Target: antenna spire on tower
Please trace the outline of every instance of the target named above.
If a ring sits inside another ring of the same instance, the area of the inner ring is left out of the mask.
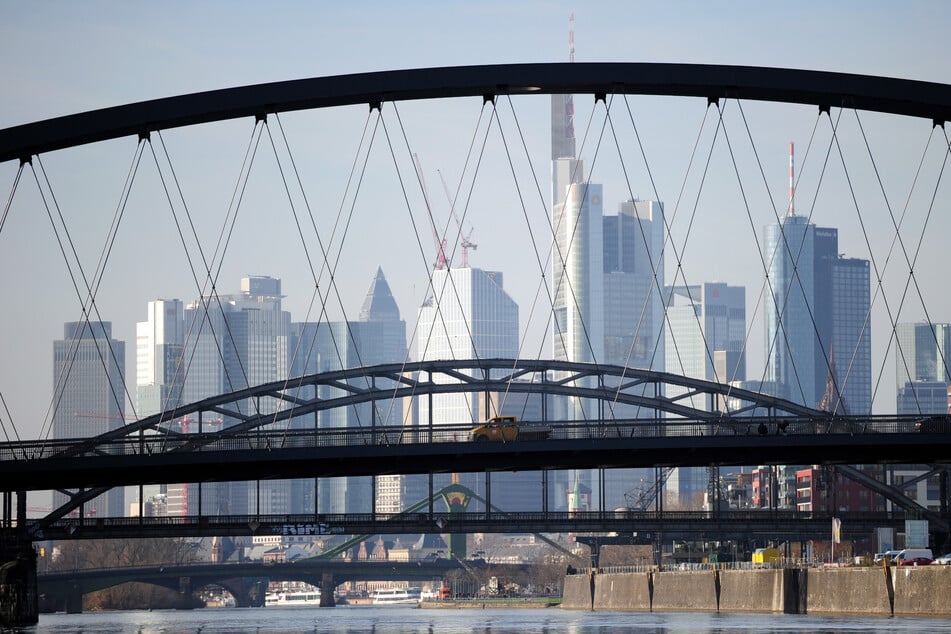
[[[574,13],[572,12],[569,18],[569,62],[574,62],[574,55],[575,51],[574,44]]]
[[[794,144],[791,140],[789,144],[789,197],[788,216],[795,216],[794,199],[795,186],[794,177]]]

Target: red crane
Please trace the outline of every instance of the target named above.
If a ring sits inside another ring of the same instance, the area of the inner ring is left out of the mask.
[[[462,236],[462,225],[458,216],[455,210],[455,205],[448,186],[440,170],[436,170],[439,175],[450,206],[451,213],[459,229],[460,235],[460,243],[462,256],[462,268],[468,268],[468,252],[469,248],[476,250],[478,245],[470,241],[470,238],[474,229],[470,224],[470,229],[468,234]]]
[[[413,156],[418,178],[420,182],[433,234],[437,249],[437,255],[434,270],[442,270],[446,268],[448,264],[446,257],[446,248],[447,244],[445,239],[441,239],[436,228],[429,197],[420,161],[418,155],[414,153]]]

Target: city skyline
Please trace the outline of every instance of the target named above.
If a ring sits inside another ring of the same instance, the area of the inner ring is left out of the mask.
[[[12,7],[2,46],[13,46],[1,64],[12,83],[32,89],[12,91],[0,110],[4,127],[59,114],[230,85],[386,68],[567,59],[567,4],[546,9],[490,6],[467,21],[470,35],[453,28],[457,14],[435,8],[424,30],[443,23],[440,50],[421,36],[419,47],[386,56],[347,44],[345,35],[362,16],[339,7],[323,17],[346,27],[317,40],[305,29],[285,33],[283,50],[223,48],[199,64],[182,64],[218,13],[211,5],[195,10],[187,21],[156,10],[149,21],[122,9],[95,16]],[[763,229],[785,205],[785,145],[793,138],[801,150],[798,210],[818,226],[839,226],[843,252],[859,258],[890,253],[890,219],[878,204],[867,237],[858,225],[842,170],[818,177],[832,145],[824,116],[812,150],[808,142],[817,119],[813,108],[742,104],[765,172],[761,180],[748,154],[741,158],[744,192],[754,197],[746,209],[730,170],[726,139],[714,133],[716,114],[701,100],[633,98],[629,101],[650,169],[645,169],[628,120],[619,151],[607,146],[597,155],[604,108],[589,95],[574,96],[572,117],[578,155],[602,190],[606,210],[631,198],[662,200],[675,242],[667,247],[667,284],[688,285],[717,280],[747,287],[749,321],[748,377],[761,375],[763,330],[756,247]],[[939,3],[920,3],[900,11],[880,5],[824,7],[822,24],[813,19],[808,3],[789,13],[742,3],[717,13],[696,4],[687,12],[661,7],[639,7],[637,23],[652,26],[630,39],[631,26],[615,18],[632,12],[619,4],[595,4],[575,13],[576,60],[674,61],[811,68],[948,82],[947,69],[939,63],[942,37],[932,29],[950,9]],[[426,296],[433,249],[424,222],[417,222],[423,248],[418,247],[380,134],[367,160],[373,177],[356,198],[353,233],[367,242],[348,242],[340,257],[338,288],[304,257],[285,194],[257,179],[277,176],[273,163],[258,158],[233,235],[234,247],[211,271],[219,280],[236,279],[250,270],[281,277],[294,291],[285,303],[298,319],[313,320],[308,308],[326,298],[334,319],[345,318],[340,306],[354,306],[374,269],[384,267],[400,307],[417,307]],[[156,297],[198,296],[206,284],[200,263],[194,281],[186,258],[216,241],[248,140],[252,122],[238,121],[161,133],[200,236],[197,244],[181,245],[154,165],[144,158],[113,253],[114,261],[99,285],[98,318],[114,322],[119,338],[131,343],[143,304]],[[488,137],[487,151],[497,163],[483,166],[478,179],[464,178],[464,157],[483,101],[385,105],[391,135],[397,110],[415,151],[447,178],[450,191],[472,192],[472,203],[456,209],[480,250],[469,254],[473,266],[505,272],[507,289],[526,314],[520,333],[525,353],[544,357],[542,309],[528,319],[546,267],[546,249],[533,253],[529,231],[515,221],[522,215],[497,133]],[[7,291],[12,296],[30,296],[42,310],[28,316],[5,315],[1,330],[31,335],[13,347],[21,362],[2,369],[0,384],[23,436],[38,436],[51,389],[46,354],[29,353],[27,341],[49,342],[82,312],[29,174],[12,199],[2,253],[4,270],[35,271],[39,280],[11,279]],[[47,155],[42,161],[82,261],[90,268],[100,252],[134,148],[133,138]],[[354,197],[341,195],[367,113],[364,108],[280,116],[324,237],[331,235],[334,209],[350,207]],[[907,196],[932,122],[861,115],[895,213]],[[924,237],[917,274],[933,321],[947,321],[951,311],[934,270],[947,223],[943,188],[938,188],[937,205]],[[539,175],[548,171],[549,100],[513,100]],[[144,23],[165,25],[164,36],[137,50],[137,72],[131,74],[109,51],[139,34]],[[386,28],[402,27],[400,38],[371,22],[383,49],[422,28],[412,10],[384,10]],[[686,164],[698,137],[702,151],[718,157],[701,195]],[[433,169],[427,173],[437,229],[450,225],[449,244],[458,259],[458,242]],[[884,370],[883,386],[894,385],[894,347],[873,332],[873,371]],[[861,156],[862,140],[851,112],[835,122],[837,138]],[[858,196],[873,199],[880,188],[868,167],[851,167]],[[723,120],[733,144],[746,133],[735,102],[725,102]],[[918,321],[926,312],[912,295],[898,320]],[[890,386],[875,393],[874,407],[886,412],[895,405]],[[882,299],[873,287],[873,328],[885,327]],[[489,25],[499,37],[491,48],[476,36],[478,24]],[[616,98],[611,109],[616,128],[628,118],[626,105]],[[510,136],[515,129],[505,98],[496,103]],[[778,23],[782,34],[803,34],[787,47],[776,47]],[[261,26],[237,11],[234,26],[238,30]],[[0,182],[13,183],[17,165],[2,164]],[[546,209],[528,208],[534,227],[548,214]],[[884,48],[870,44],[897,37],[908,45]],[[923,212],[919,211],[906,236],[918,237]],[[34,48],[28,43],[45,42],[29,60],[15,52]],[[306,243],[320,262],[318,239],[309,234]],[[337,261],[337,246],[331,246],[327,262]],[[268,119],[277,137],[278,121]]]

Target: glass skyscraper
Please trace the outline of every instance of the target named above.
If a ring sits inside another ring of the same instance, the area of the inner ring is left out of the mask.
[[[54,395],[52,425],[53,439],[92,437],[124,426],[126,396],[124,382],[125,343],[112,338],[112,322],[67,322],[64,327],[64,338],[53,342]],[[110,517],[124,517],[124,488],[116,487],[99,497],[85,504],[83,511],[87,516]],[[55,491],[53,495],[53,507],[57,508],[69,500],[65,494]]]
[[[896,357],[897,414],[948,414],[948,387],[951,382],[951,323],[897,323],[895,356]]]
[[[746,371],[744,342],[746,330],[745,288],[714,282],[706,282],[699,285],[668,287],[668,327],[665,332],[667,371],[678,375],[724,383],[744,380]],[[681,468],[673,469],[667,481],[666,504],[686,510],[701,509],[708,487],[708,470],[704,468]],[[709,396],[688,397],[686,404],[701,410],[710,410]],[[666,395],[672,397],[687,393],[688,389],[668,386]]]
[[[141,418],[181,405],[181,394],[185,369],[183,363],[184,326],[183,305],[181,299],[149,301],[147,309],[147,321],[136,323],[136,414]]]
[[[788,214],[781,222],[767,227],[764,242],[764,256],[767,262],[769,285],[765,303],[765,348],[767,352],[766,382],[783,387],[782,396],[810,407],[821,407],[842,414],[871,413],[870,289],[869,264],[867,260],[842,257],[838,252],[838,229],[817,227],[802,216]]]
[[[281,308],[281,279],[264,276],[249,276],[241,279],[239,294],[203,297],[184,308],[184,340],[183,347],[185,378],[182,387],[182,401],[188,403],[272,381],[288,378],[290,315]],[[198,485],[168,485],[169,512],[197,513],[200,499],[201,513],[210,514],[288,513],[290,493],[289,487],[285,481],[263,481],[253,486],[246,482],[225,482],[202,485],[200,495]],[[273,413],[259,410],[255,400],[250,399],[238,405],[242,413]],[[222,420],[221,424],[226,426],[236,421]]]
[[[517,304],[504,290],[502,273],[467,267],[434,270],[432,276],[432,290],[420,308],[416,338],[418,359],[422,361],[432,360],[514,358],[518,355],[519,313]],[[418,399],[418,424],[423,427],[452,423],[467,425],[502,412],[486,412],[481,394],[438,394],[429,399]],[[484,474],[462,474],[460,482],[480,494],[484,494]],[[411,490],[421,498],[428,487],[422,484],[419,477],[410,476]],[[493,504],[510,511],[513,501],[493,494]],[[448,484],[448,477],[438,475],[434,482],[437,489]],[[481,504],[474,501],[469,505],[471,510],[481,508]],[[505,411],[505,401],[492,400]],[[433,379],[449,381],[454,379],[437,376]]]
[[[356,321],[293,323],[292,367],[294,376],[405,361],[407,354],[406,327],[382,270],[378,268]],[[313,480],[293,480],[292,512],[351,513],[368,513],[374,508],[372,477],[323,478],[315,484]],[[314,423],[320,429],[345,428],[368,428],[372,426],[398,426],[403,424],[403,403],[399,400],[377,402],[375,412],[372,404],[366,403],[317,413]],[[381,512],[399,512],[404,504],[403,476],[377,476],[377,510]],[[301,397],[333,398],[344,394],[337,388],[322,386],[319,394],[314,394],[312,387],[302,388]],[[358,387],[371,388],[363,378],[354,380]],[[386,387],[378,381],[374,387]]]

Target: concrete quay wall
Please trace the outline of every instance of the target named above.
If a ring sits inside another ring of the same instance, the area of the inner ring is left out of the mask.
[[[595,576],[595,584],[594,603],[596,609],[615,610],[648,611],[652,610],[651,599],[651,573],[643,572],[639,573],[619,574],[604,574]]]
[[[951,604],[946,600],[951,593],[951,566],[925,566],[916,568],[881,568],[875,567],[792,569],[677,571],[568,575],[564,585],[563,608],[589,610],[758,612],[814,613],[819,614],[951,617]]]
[[[783,570],[763,569],[765,570],[729,570],[719,571],[720,583],[719,610],[726,612],[784,612],[784,581]]]
[[[891,616],[891,602],[889,598],[888,579],[884,568],[876,567],[863,567],[861,568],[829,568],[808,570],[807,608],[809,613],[818,614],[855,614]]]
[[[894,616],[921,615],[951,617],[951,603],[948,599],[951,594],[951,566],[941,565],[919,567],[901,567],[891,569],[894,592]]]
[[[571,609],[590,610],[597,607],[592,602],[592,590],[591,577],[587,574],[574,574],[566,576],[563,584],[562,601],[562,605]]]
[[[709,570],[707,571],[675,572],[660,572],[652,574],[653,588],[651,611],[718,611],[718,582],[717,577],[718,571]]]

